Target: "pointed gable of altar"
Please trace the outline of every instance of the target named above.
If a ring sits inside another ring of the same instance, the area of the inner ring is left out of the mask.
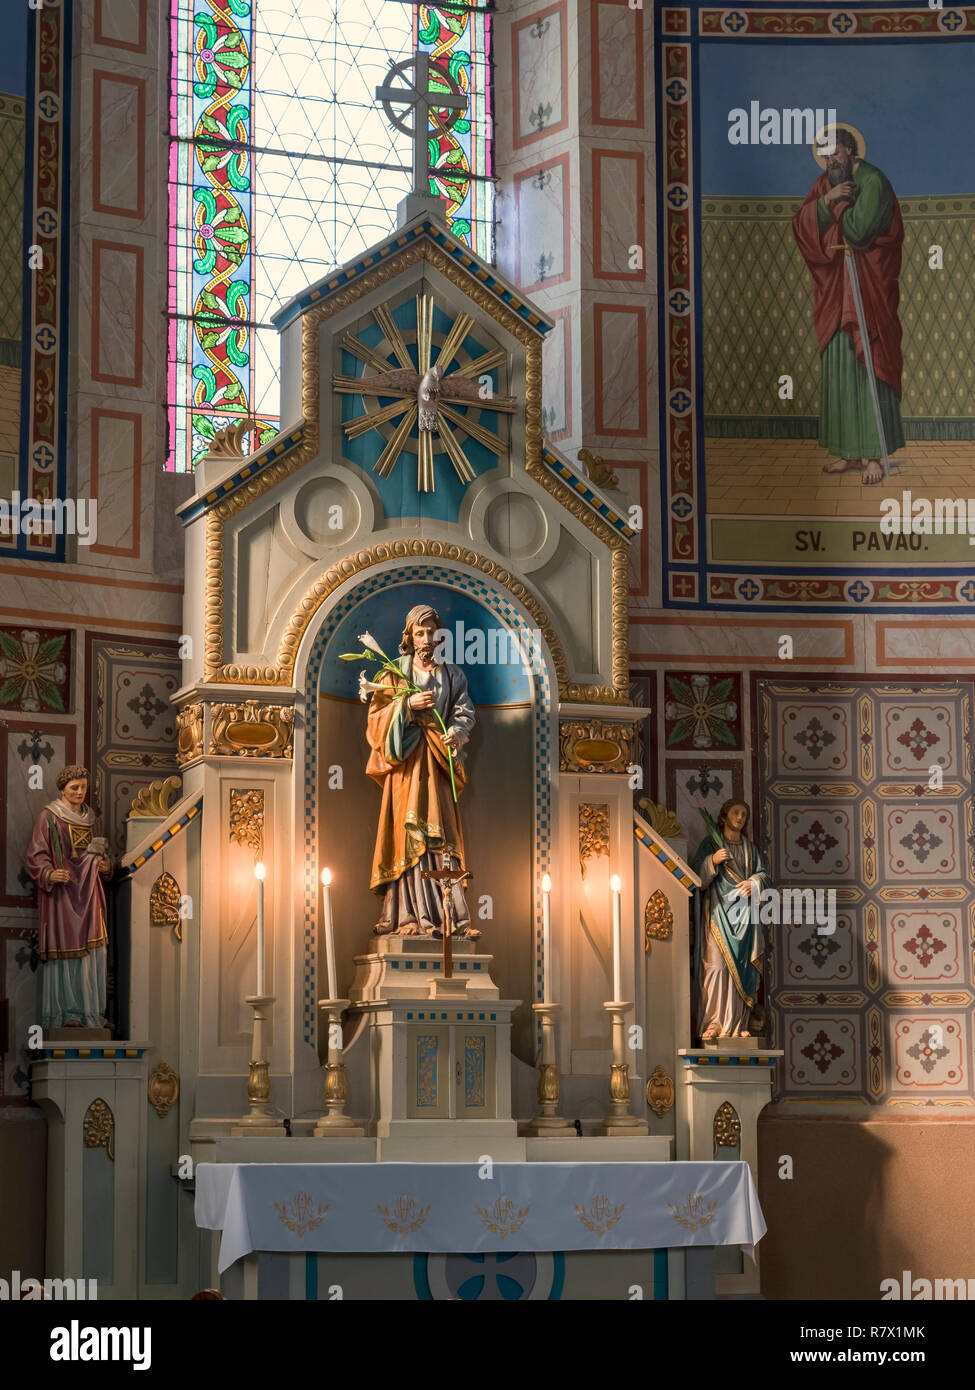
[[[187,634],[193,638],[185,683],[294,685],[299,648],[313,613],[356,571],[424,556],[459,569],[476,569],[515,596],[524,622],[541,632],[555,668],[561,698],[627,704],[627,544],[633,533],[610,501],[544,440],[542,430],[542,344],[552,320],[434,220],[422,215],[284,305],[273,319],[281,335],[283,429],[249,457],[235,456],[231,439],[201,464],[200,489],[179,511],[188,532]]]

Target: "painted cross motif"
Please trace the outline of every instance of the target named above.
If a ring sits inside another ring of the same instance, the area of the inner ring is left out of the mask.
[[[914,955],[919,965],[925,968],[930,965],[935,955],[946,949],[946,943],[936,936],[925,923],[918,929],[914,937],[904,943],[904,949]]]
[[[949,1049],[939,1044],[934,1032],[929,1027],[921,1035],[917,1042],[910,1047],[906,1049],[908,1055],[915,1059],[926,1073],[930,1074],[940,1060],[948,1055]]]
[[[932,832],[923,821],[919,819],[910,833],[899,841],[900,845],[910,851],[923,864],[930,855],[931,851],[940,847],[943,843],[942,838]]]
[[[821,1074],[825,1074],[836,1059],[843,1054],[844,1049],[832,1041],[824,1030],[820,1029],[813,1040],[805,1047],[801,1049],[802,1054],[812,1061]]]
[[[898,736],[897,742],[906,747],[918,761],[923,760],[931,746],[939,741],[939,736],[928,729],[921,719],[917,717],[910,726],[908,730]]]
[[[811,825],[806,833],[796,838],[796,843],[808,853],[813,862],[818,864],[823,858],[826,852],[838,844],[838,840],[828,833],[824,827],[817,818]]]
[[[805,729],[794,735],[795,741],[803,745],[810,756],[815,759],[819,758],[826,747],[836,742],[836,737],[826,729],[817,718],[813,717],[809,722]]]

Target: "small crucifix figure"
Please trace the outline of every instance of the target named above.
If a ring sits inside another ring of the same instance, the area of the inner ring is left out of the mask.
[[[455,933],[456,923],[453,895],[453,888],[459,884],[464,890],[474,875],[469,871],[451,867],[421,871],[421,877],[438,881],[442,897],[443,907],[443,974],[446,979],[452,979],[452,938]]]

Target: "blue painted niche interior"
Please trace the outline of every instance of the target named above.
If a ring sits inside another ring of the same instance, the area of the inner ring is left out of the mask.
[[[490,631],[503,632],[507,630],[499,620],[471,596],[445,585],[420,582],[408,582],[369,596],[344,619],[330,640],[323,665],[320,688],[323,694],[344,698],[358,698],[358,674],[364,669],[371,678],[376,667],[365,662],[347,662],[340,659],[340,653],[362,650],[356,636],[366,631],[371,633],[391,658],[397,657],[405,615],[415,604],[424,603],[436,608],[446,627],[456,635],[458,623],[463,623],[465,631],[481,629],[486,637]],[[464,668],[474,705],[499,705],[524,703],[532,699],[532,683],[530,673],[524,664],[466,665],[462,659],[463,652],[455,652],[455,661]]]

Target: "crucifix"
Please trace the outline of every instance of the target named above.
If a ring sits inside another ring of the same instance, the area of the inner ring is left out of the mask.
[[[443,910],[443,974],[445,979],[452,979],[452,938],[455,932],[456,920],[452,891],[456,885],[466,888],[473,875],[470,871],[446,867],[438,870],[421,870],[421,877],[437,881],[441,891]]]
[[[413,191],[399,204],[400,225],[421,212],[433,213],[443,220],[442,200],[430,194],[430,177],[429,142],[431,125],[441,134],[446,135],[467,108],[468,101],[447,69],[431,61],[428,53],[417,50],[412,57],[395,64],[390,69],[383,85],[376,88],[376,98],[382,102],[387,117],[396,129],[410,136],[413,142]],[[442,90],[430,89],[431,75],[436,81]],[[397,77],[403,78],[405,86],[393,85]],[[407,76],[408,70],[415,72],[412,81]],[[393,106],[407,108],[397,114]],[[409,123],[410,112],[414,113],[413,123]],[[441,118],[441,111],[447,111],[446,119]]]

